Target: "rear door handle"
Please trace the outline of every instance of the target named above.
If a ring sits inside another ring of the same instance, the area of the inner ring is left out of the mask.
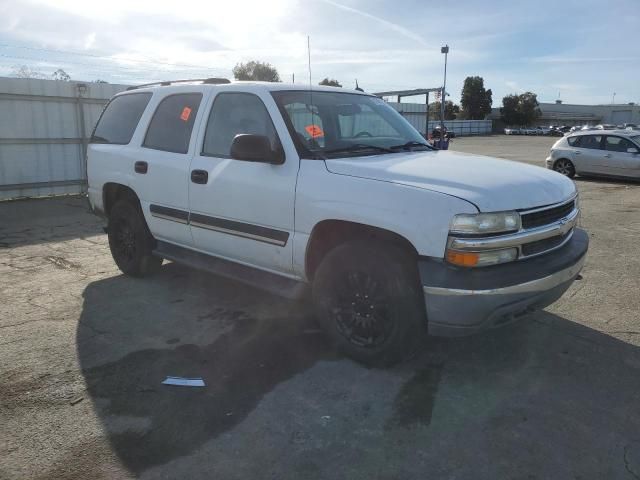
[[[574,151],[574,152],[576,155],[580,155],[582,153],[579,151]]]
[[[148,163],[144,161],[136,161],[134,165],[134,169],[136,173],[142,174],[146,174],[148,171]]]
[[[609,158],[611,157],[611,154],[605,154],[604,157]]]
[[[191,172],[191,180],[193,183],[200,184],[206,184],[208,180],[208,172],[204,170],[194,170],[192,171]]]

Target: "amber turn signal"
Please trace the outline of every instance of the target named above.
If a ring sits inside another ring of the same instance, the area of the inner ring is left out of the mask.
[[[477,265],[479,260],[479,254],[474,252],[463,252],[452,250],[448,250],[446,254],[446,258],[449,263],[456,265],[468,267],[472,267]]]

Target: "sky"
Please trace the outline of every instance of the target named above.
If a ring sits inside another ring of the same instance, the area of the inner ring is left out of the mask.
[[[444,57],[439,48],[448,43],[447,91],[457,103],[465,76],[480,75],[493,93],[494,107],[500,106],[503,95],[533,91],[540,101],[589,104],[640,102],[640,0],[472,1],[437,2],[422,0],[212,0],[202,1],[114,0],[0,0],[0,76],[11,76],[17,66],[25,65],[46,75],[61,67],[75,80],[91,81],[100,79],[114,83],[131,84],[170,79],[221,76],[232,78],[231,68],[237,63],[256,59],[274,64],[284,81],[309,84],[307,41],[310,37],[311,81],[316,83],[325,77],[335,78],[347,88],[355,87],[355,78],[366,91],[439,87],[443,84]]]

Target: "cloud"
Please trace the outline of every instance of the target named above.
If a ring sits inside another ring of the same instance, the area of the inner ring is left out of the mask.
[[[338,3],[331,0],[319,0],[325,3],[331,5],[337,8],[363,17],[373,21],[407,38],[417,42],[421,45],[427,47],[431,46],[422,37],[402,26],[379,17],[365,11],[361,10]]]

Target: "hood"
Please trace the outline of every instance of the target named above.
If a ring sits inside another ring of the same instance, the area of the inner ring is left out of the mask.
[[[574,183],[569,179],[553,171],[544,168],[512,161],[452,151],[423,151],[325,160],[327,168],[331,173],[396,183],[430,190],[458,197],[473,203],[483,212],[534,208],[560,202],[572,196],[576,190]]]

